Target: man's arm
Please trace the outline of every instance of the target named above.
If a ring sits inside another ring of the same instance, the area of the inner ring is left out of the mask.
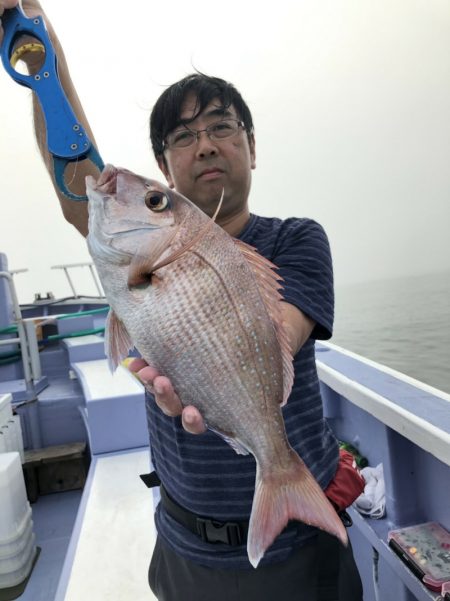
[[[183,407],[168,378],[160,375],[142,359],[135,359],[130,365],[130,369],[135,372],[148,389],[155,395],[155,399],[159,407],[166,415],[173,416],[181,415],[183,426],[187,431],[193,434],[199,434],[205,431],[206,427],[200,412],[193,406]],[[315,322],[294,306],[282,301],[282,320],[289,338],[291,350],[293,357],[308,339],[314,327]]]
[[[88,219],[87,202],[73,201],[64,196],[56,184],[53,169],[53,160],[47,148],[45,120],[37,97],[33,93],[33,109],[35,133],[39,149],[54,186],[65,218],[80,231],[84,237],[88,232]],[[95,140],[70,75],[62,47],[51,24],[45,14],[38,0],[24,0],[22,4],[25,14],[29,17],[40,15],[44,17],[48,32],[56,53],[58,62],[58,72],[62,86],[77,118],[84,128],[91,141],[95,146]],[[86,191],[85,184],[85,175],[92,175],[98,178],[98,169],[89,161],[73,162],[66,171],[65,180],[70,183],[70,190],[79,195],[85,195]],[[40,67],[42,59],[42,55],[38,53],[28,53],[22,57],[30,73],[36,72]],[[18,0],[0,0],[0,17],[5,9],[12,8],[18,4]],[[4,34],[0,29],[0,45]],[[27,42],[26,38],[22,42]]]
[[[292,356],[295,356],[309,338],[315,326],[315,322],[305,314],[292,304],[286,302],[282,302],[282,314],[283,324],[288,335]]]

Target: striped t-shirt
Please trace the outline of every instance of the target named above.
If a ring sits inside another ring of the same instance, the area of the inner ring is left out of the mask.
[[[289,442],[309,468],[321,486],[325,488],[334,476],[338,460],[338,444],[324,419],[314,354],[314,339],[326,339],[331,337],[334,307],[332,263],[328,241],[322,227],[312,220],[294,218],[283,220],[252,215],[239,239],[257,248],[260,253],[275,264],[284,280],[283,297],[317,322],[311,337],[294,358],[295,377],[292,391],[287,403],[282,409]],[[195,514],[220,521],[240,521],[249,519],[254,492],[256,463],[252,455],[239,455],[219,436],[210,431],[200,435],[189,434],[183,428],[179,417],[174,418],[163,415],[151,395],[147,395],[147,411],[152,461],[158,475],[169,494],[176,502]],[[155,516],[158,533],[169,546],[183,557],[210,567],[236,569],[253,569],[248,560],[246,547],[205,542],[172,519],[159,503]],[[299,522],[291,522],[267,551],[260,565],[285,560],[294,549],[316,534],[317,530]]]

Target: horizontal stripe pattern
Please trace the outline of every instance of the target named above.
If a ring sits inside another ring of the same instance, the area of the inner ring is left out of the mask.
[[[332,332],[334,306],[332,265],[328,240],[321,226],[312,220],[295,218],[284,220],[252,216],[239,239],[257,248],[260,253],[275,264],[284,280],[282,292],[285,300],[311,317],[317,324],[310,339],[294,358],[295,377],[292,392],[283,410],[287,434],[291,445],[303,459],[322,487],[326,487],[334,475],[338,458],[337,442],[324,419],[315,362],[314,339],[328,339]],[[177,502],[196,514],[222,521],[244,520],[249,518],[255,485],[255,461],[252,455],[237,455],[229,445],[215,434],[209,431],[199,436],[190,435],[182,429],[180,417],[170,418],[160,411],[150,394],[146,401],[152,458],[156,471],[169,493]],[[251,569],[245,546],[233,547],[226,545],[205,543],[174,521],[159,505],[156,511],[155,520],[159,534],[173,550],[186,558],[211,567],[235,569]],[[294,548],[317,534],[315,529],[300,523],[291,523],[266,553],[261,563],[266,564],[286,559]]]

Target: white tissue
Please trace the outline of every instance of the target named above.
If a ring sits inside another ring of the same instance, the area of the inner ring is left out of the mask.
[[[360,472],[366,483],[364,491],[356,500],[354,503],[355,508],[362,514],[375,519],[381,519],[385,514],[385,487],[383,471],[383,467],[381,463],[374,468],[369,467],[363,468]]]

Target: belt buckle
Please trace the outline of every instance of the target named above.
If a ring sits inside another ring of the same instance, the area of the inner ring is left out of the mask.
[[[203,541],[211,543],[221,542],[233,546],[241,545],[242,539],[241,531],[238,523],[228,522],[224,523],[209,519],[197,518],[197,532]]]

